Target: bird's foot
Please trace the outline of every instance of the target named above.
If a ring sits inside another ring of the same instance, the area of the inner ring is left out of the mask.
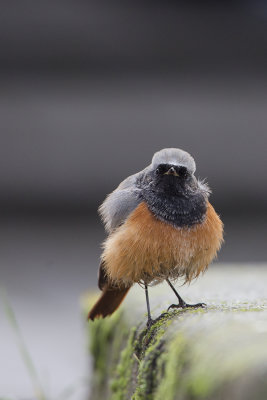
[[[190,304],[188,304],[184,302],[183,303],[173,304],[168,307],[167,311],[171,310],[169,309],[182,308],[182,309],[189,308],[204,308],[208,306],[204,303]]]
[[[151,318],[149,320],[148,318],[147,325],[146,323],[148,330],[156,321]]]

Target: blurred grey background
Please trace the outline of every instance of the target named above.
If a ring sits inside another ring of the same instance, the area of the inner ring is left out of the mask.
[[[0,4],[0,204],[1,209],[0,240],[0,284],[6,289],[44,385],[55,399],[64,387],[87,375],[87,362],[82,342],[82,320],[79,309],[79,297],[83,291],[95,287],[100,246],[105,234],[97,215],[97,208],[107,194],[115,188],[124,178],[148,165],[154,152],[165,147],[180,147],[190,152],[196,159],[198,176],[207,179],[213,191],[211,200],[225,223],[225,244],[219,256],[220,262],[265,262],[267,258],[266,247],[267,221],[266,217],[267,83],[267,3],[263,1],[134,1],[36,0],[32,1],[2,0]],[[5,368],[0,375],[0,396],[16,396],[33,399],[31,383],[14,343],[10,327],[3,316],[1,331],[5,338],[0,348],[0,358],[6,358]],[[73,398],[84,398],[76,393]]]

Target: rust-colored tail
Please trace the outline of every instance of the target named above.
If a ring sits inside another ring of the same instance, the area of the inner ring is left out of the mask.
[[[96,318],[105,317],[112,314],[119,306],[123,300],[130,288],[118,289],[120,288],[110,288],[106,285],[103,289],[103,292],[101,296],[93,307],[90,311],[88,315],[88,319],[94,320]]]

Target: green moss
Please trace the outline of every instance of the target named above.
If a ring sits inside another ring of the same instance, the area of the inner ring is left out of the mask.
[[[176,340],[171,341],[166,351],[161,357],[158,364],[163,372],[161,377],[160,383],[155,393],[154,400],[173,400],[176,398],[177,390],[181,385],[182,373],[185,363],[185,353],[186,341],[180,333],[175,339]]]
[[[184,310],[176,310],[169,313],[165,313],[163,318],[158,321],[145,336],[145,340],[149,342],[148,346],[145,349],[144,355],[139,367],[136,390],[131,400],[175,400],[178,392],[186,394],[190,391],[193,395],[193,389],[189,390],[192,382],[184,380],[185,373],[188,368],[189,354],[187,342],[181,333],[175,334],[174,339],[171,339],[175,332],[168,333],[168,328],[178,317],[181,322],[187,314],[202,314],[207,311],[200,309],[186,309]],[[203,390],[198,384],[193,387],[197,389],[199,395],[205,392],[204,388],[205,382],[202,382]]]
[[[235,382],[256,366],[265,365],[267,357],[267,347],[264,333],[267,329],[266,316],[266,303],[234,302],[228,303],[224,302],[201,309],[173,310],[162,314],[149,329],[138,326],[131,328],[129,321],[128,314],[123,312],[124,308],[119,309],[112,317],[89,324],[90,344],[90,349],[94,362],[92,399],[103,400],[195,400],[219,398],[225,387]]]
[[[106,399],[110,394],[110,382],[115,374],[114,367],[118,363],[121,351],[124,347],[129,335],[129,329],[125,322],[122,311],[120,310],[107,319],[100,319],[93,322],[89,321],[88,325],[90,341],[89,346],[93,361],[93,370],[92,393],[97,393],[100,398]]]
[[[171,313],[163,313],[152,326],[150,329],[146,329],[139,335],[139,342],[136,350],[140,356],[140,362],[137,377],[137,383],[135,391],[132,397],[132,400],[149,400],[153,398],[153,394],[158,383],[159,368],[158,367],[158,360],[164,351],[165,342],[164,335],[168,326],[171,324]]]
[[[125,348],[121,353],[120,361],[116,369],[116,375],[111,385],[112,395],[111,400],[122,400],[127,399],[127,393],[129,392],[130,382],[132,376],[133,364],[137,361],[134,355],[134,344],[136,333],[136,328],[132,328],[127,344]]]

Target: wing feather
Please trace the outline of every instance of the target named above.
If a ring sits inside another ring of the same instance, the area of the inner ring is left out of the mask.
[[[142,201],[140,194],[141,189],[138,186],[137,182],[140,181],[145,174],[148,168],[148,167],[142,171],[127,178],[110,194],[107,197],[99,208],[99,213],[107,231],[110,235],[118,226],[122,225],[127,218],[136,208]],[[99,290],[103,290],[108,285],[108,281],[105,270],[104,263],[102,261],[99,266],[98,281]]]
[[[99,208],[99,212],[106,229],[109,234],[113,231],[125,221],[132,211],[140,204],[142,200],[140,194],[141,189],[138,187],[137,182],[145,173],[146,169],[125,179],[111,194],[109,194],[105,200]]]

